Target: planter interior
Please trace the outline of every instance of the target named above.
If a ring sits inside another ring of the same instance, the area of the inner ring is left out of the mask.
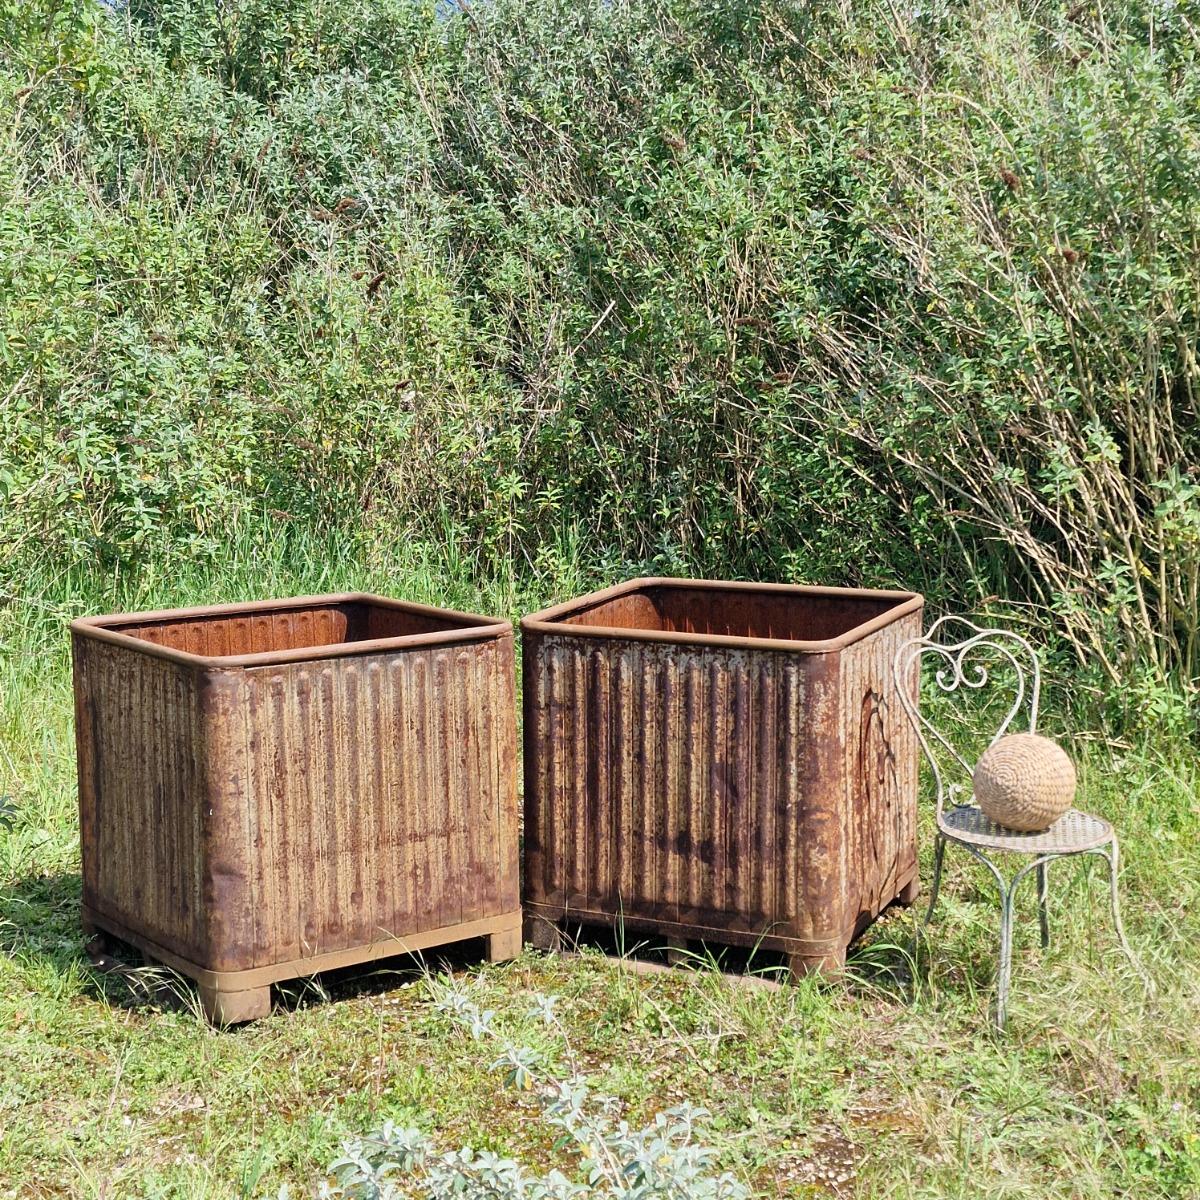
[[[785,589],[781,592],[718,584],[680,583],[649,584],[613,597],[548,611],[558,614],[550,619],[575,627],[617,628],[622,630],[761,641],[822,642],[845,638],[912,599],[910,594],[884,596],[825,589]]]
[[[417,606],[402,606],[369,596],[337,600],[249,604],[222,611],[182,610],[166,613],[90,619],[89,627],[106,630],[199,657],[216,658],[274,654],[305,649],[347,647],[354,643],[366,643],[494,626],[486,618]]]

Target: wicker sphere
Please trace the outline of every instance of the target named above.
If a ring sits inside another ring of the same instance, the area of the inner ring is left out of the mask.
[[[1020,733],[1004,736],[986,751],[976,765],[973,776],[975,798],[982,812],[996,824],[1021,832],[1041,831],[1049,827],[1071,807],[1076,793],[1076,774],[1072,761],[1061,747],[1051,740],[1036,734]]]

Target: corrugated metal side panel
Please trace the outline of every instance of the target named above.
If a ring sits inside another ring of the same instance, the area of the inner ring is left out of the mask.
[[[202,967],[238,971],[516,911],[519,906],[512,637],[382,654],[242,669],[195,669],[79,635],[74,640],[84,904]]]
[[[502,638],[388,654],[247,668],[242,702],[228,711],[237,731],[219,740],[223,748],[221,789],[229,819],[214,828],[213,878],[245,876],[246,904],[232,907],[223,937],[211,947],[214,969],[241,969],[350,947],[499,914],[517,908],[516,813],[511,638]]]
[[[785,877],[797,898],[789,899],[783,911],[794,914],[795,935],[815,943],[844,943],[845,927],[842,918],[847,882],[849,852],[845,837],[845,790],[841,774],[842,752],[840,721],[844,697],[841,690],[840,653],[795,656],[805,669],[806,692],[787,710],[795,724],[787,731],[787,744],[793,747],[788,768],[800,777],[784,781],[791,802],[798,807],[783,843],[786,852]]]
[[[200,692],[192,669],[78,636],[73,638],[84,904],[135,928],[152,928],[163,946],[184,956],[193,955],[205,942],[207,913],[202,848],[202,821],[208,798]]]
[[[828,742],[839,735],[835,657],[535,635],[526,637],[525,727],[526,741],[526,897],[571,910],[628,914],[668,921],[806,937],[835,936],[823,926],[830,907],[822,891],[841,889],[844,875],[838,807],[842,794],[827,760],[841,753]]]
[[[862,923],[888,904],[916,870],[916,832],[919,746],[915,734],[896,697],[892,677],[892,662],[901,643],[921,633],[922,615],[916,611],[841,652],[843,776],[847,792],[846,827],[849,867],[846,921]],[[909,685],[916,691],[914,675]]]

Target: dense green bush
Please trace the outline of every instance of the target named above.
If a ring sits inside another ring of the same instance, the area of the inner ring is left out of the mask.
[[[115,13],[84,0],[0,0],[0,295],[0,567],[16,595],[30,563],[95,561],[124,570],[166,553],[218,555],[231,521],[340,526],[373,545],[456,539],[487,568],[512,559],[536,570],[571,548],[591,562],[842,582],[908,582],[959,603],[1026,603],[1104,678],[1140,680],[1129,696],[1160,715],[1200,677],[1200,414],[1198,408],[1200,76],[1193,5],[1136,2],[1109,10],[1056,2],[833,3],[563,0],[537,6],[506,0],[451,11],[405,0],[137,0]]]

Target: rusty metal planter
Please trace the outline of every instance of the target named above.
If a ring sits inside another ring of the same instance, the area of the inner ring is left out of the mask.
[[[897,645],[920,632],[923,600],[914,593],[640,578],[524,618],[523,629],[525,784],[524,899],[529,936],[540,945],[553,944],[563,922],[614,924],[675,939],[700,938],[783,951],[794,972],[841,966],[848,943],[890,902],[917,896],[915,813],[918,762],[916,741],[892,690],[890,670]]]
[[[269,1012],[269,986],[274,982],[470,937],[487,936],[492,959],[511,957],[520,946],[512,628],[505,622],[361,593],[81,619],[72,623],[85,926],[110,932],[196,980],[209,1016],[229,1023]]]

